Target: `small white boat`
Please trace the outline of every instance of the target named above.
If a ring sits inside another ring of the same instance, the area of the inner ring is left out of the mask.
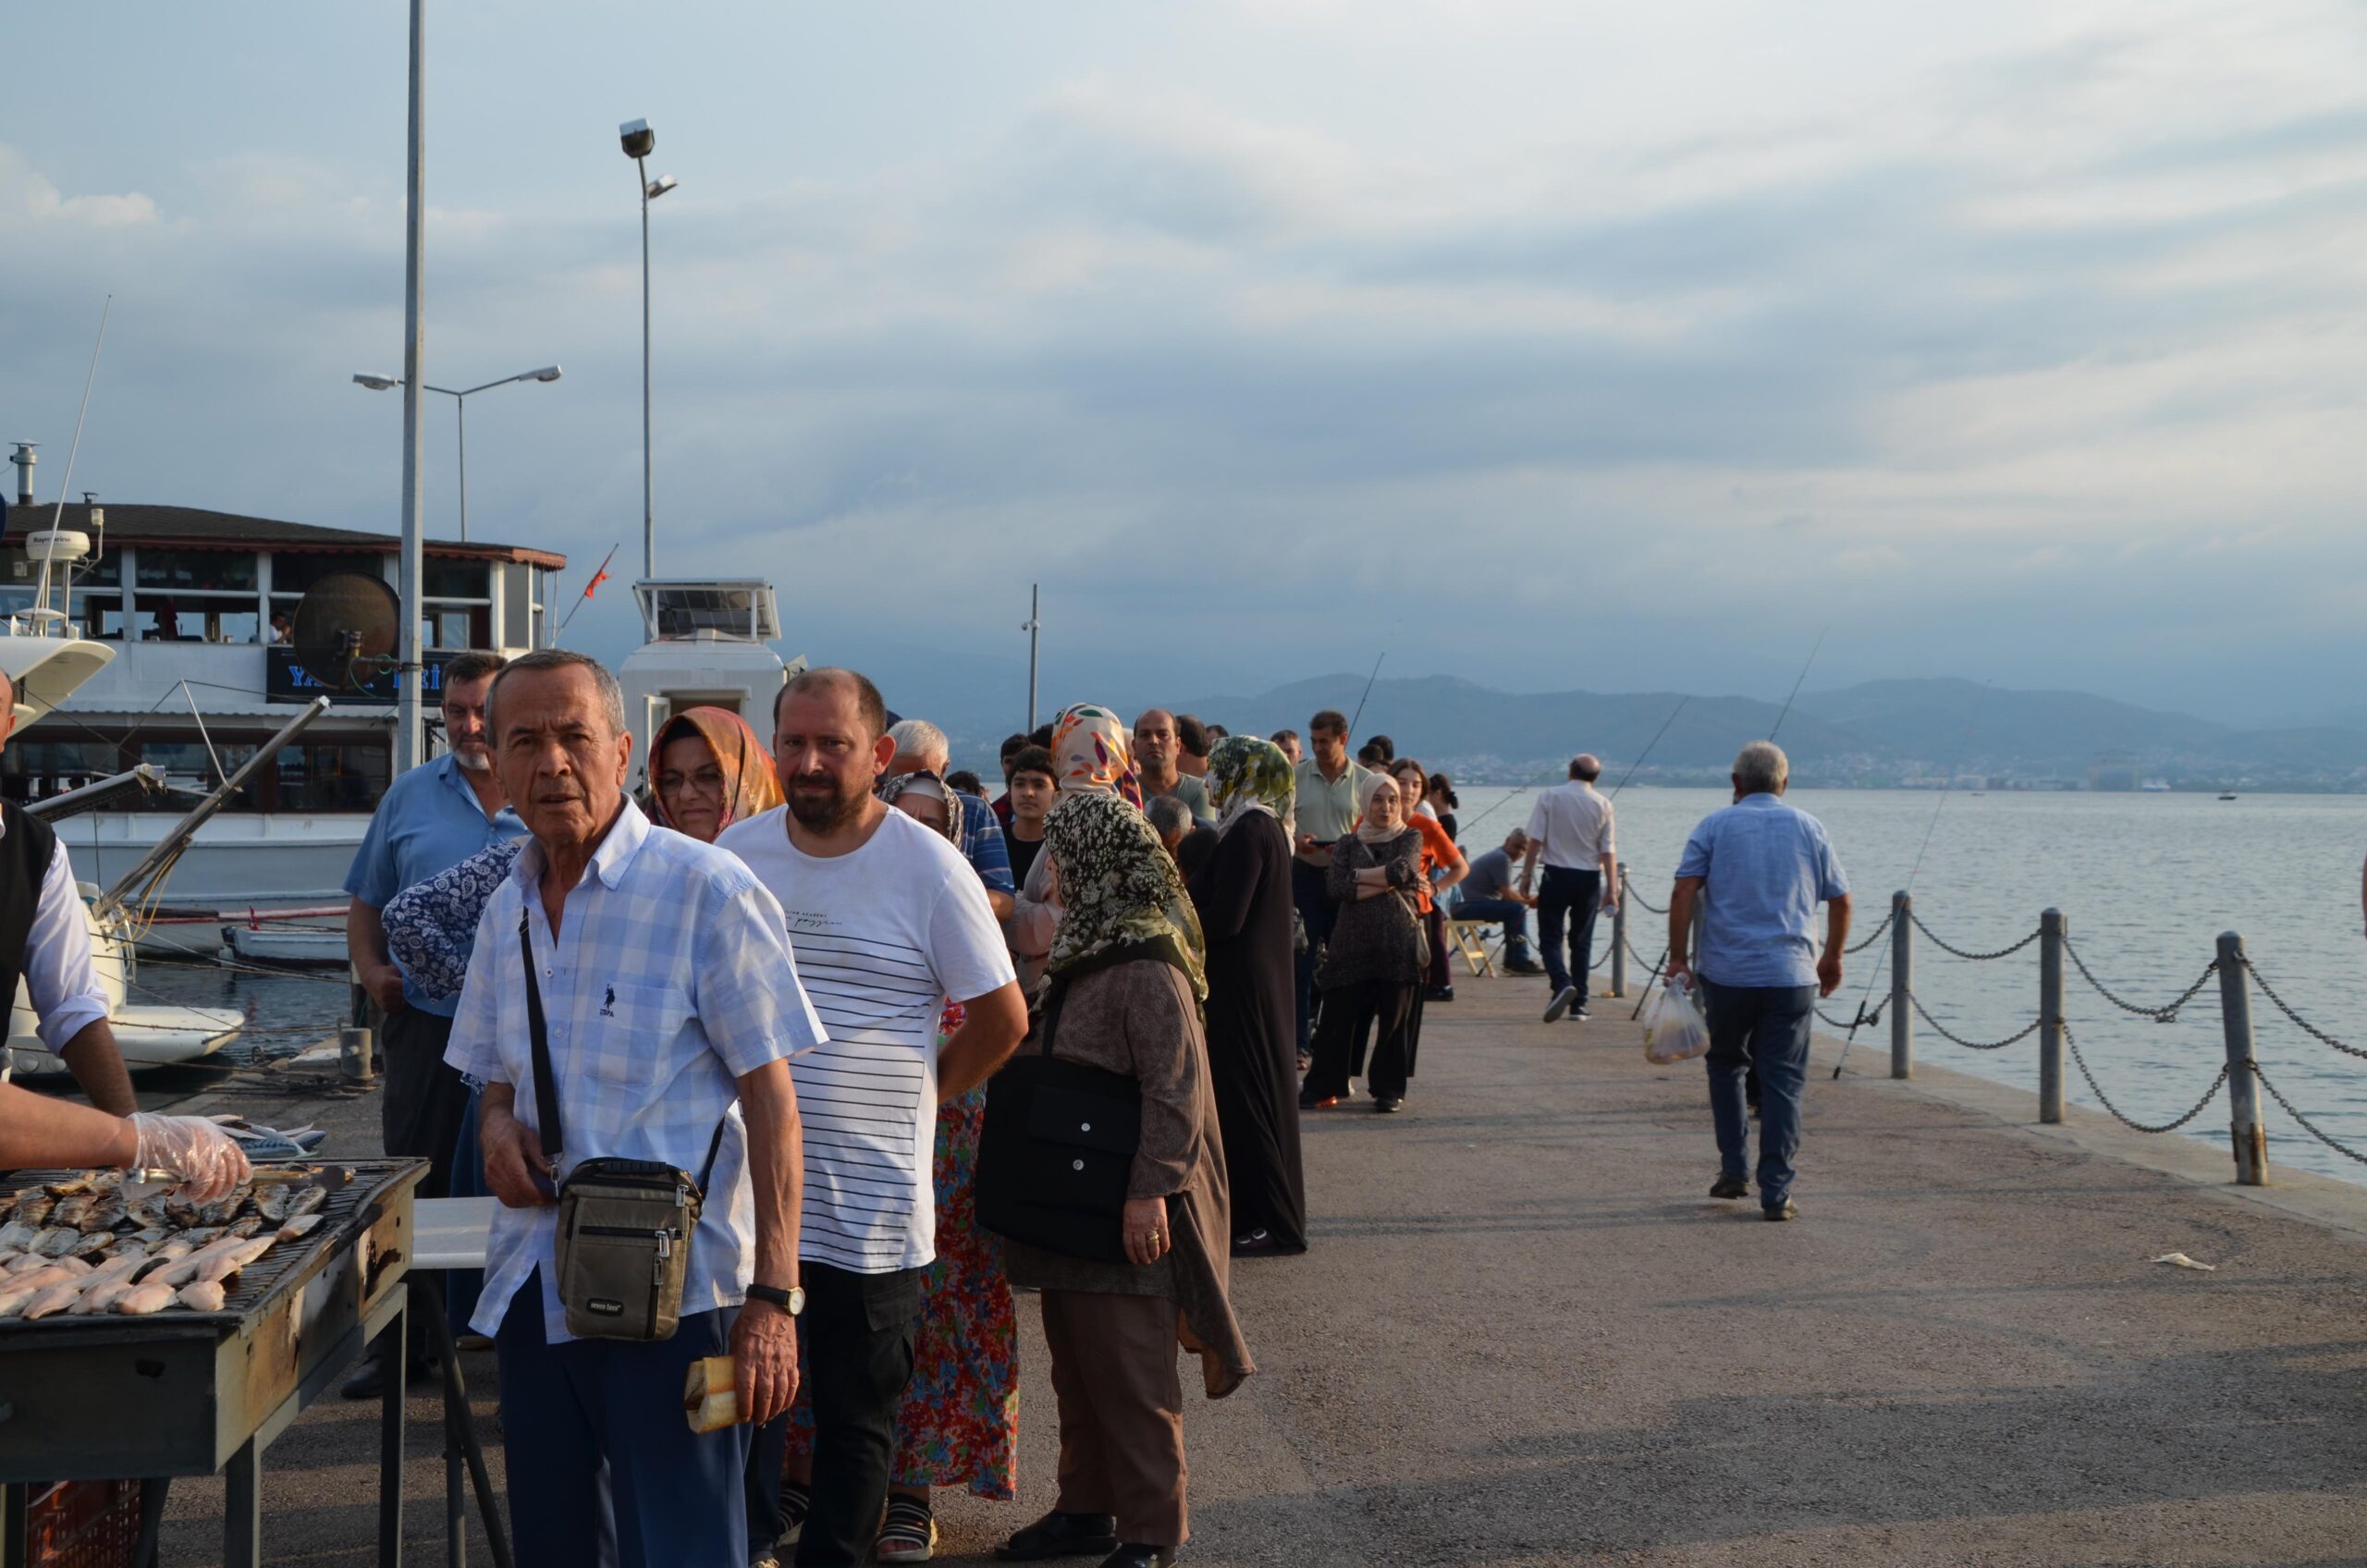
[[[344,931],[313,926],[238,924],[221,927],[224,955],[239,962],[262,965],[344,968],[349,964],[348,940]]]

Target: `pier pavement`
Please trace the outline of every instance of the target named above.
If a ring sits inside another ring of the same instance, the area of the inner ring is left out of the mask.
[[[1230,1401],[1186,1400],[1196,1564],[1641,1564],[2324,1565],[2367,1562],[2367,1190],[2280,1172],[2277,1188],[2238,1194],[2226,1154],[2193,1139],[2139,1139],[2076,1109],[2067,1128],[2036,1128],[2034,1097],[1927,1068],[1908,1085],[1886,1080],[1887,1054],[1859,1047],[1838,1084],[1826,1041],[1810,1084],[1796,1223],[1704,1196],[1715,1168],[1699,1065],[1648,1065],[1626,1004],[1599,1000],[1594,1023],[1542,1025],[1540,981],[1459,979],[1459,1000],[1429,1008],[1418,1074],[1404,1114],[1380,1118],[1365,1102],[1306,1118],[1305,1147],[1315,1245],[1306,1256],[1237,1264],[1234,1295],[1261,1373]],[[375,1405],[320,1405],[266,1455],[265,1537],[277,1562],[358,1565],[373,1561]],[[1033,1300],[1023,1296],[1022,1499],[1005,1505],[939,1494],[940,1562],[987,1562],[990,1544],[1050,1504],[1056,1429]],[[435,1402],[414,1401],[407,1512],[411,1561],[441,1561],[441,1463]],[[176,1483],[166,1561],[211,1562],[218,1541],[219,1484]],[[374,1102],[319,1108],[344,1149],[374,1149]],[[467,1356],[481,1422],[495,1410],[491,1357]],[[2151,1261],[2174,1251],[2217,1267],[2201,1273]]]

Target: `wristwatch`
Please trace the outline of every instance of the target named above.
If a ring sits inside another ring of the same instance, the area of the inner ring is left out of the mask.
[[[750,1283],[745,1293],[752,1299],[766,1302],[778,1307],[791,1317],[800,1316],[805,1304],[805,1293],[801,1286],[793,1285],[786,1289],[756,1283]]]

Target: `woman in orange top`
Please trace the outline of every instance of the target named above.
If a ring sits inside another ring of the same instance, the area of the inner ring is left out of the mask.
[[[1409,1075],[1417,1055],[1424,1008],[1427,1001],[1451,1002],[1454,996],[1447,962],[1443,909],[1441,896],[1468,873],[1468,862],[1433,814],[1418,809],[1424,801],[1428,774],[1418,760],[1399,757],[1389,765],[1389,771],[1399,787],[1408,822],[1422,834],[1423,845],[1416,911],[1424,923],[1429,950],[1429,966],[1424,987],[1417,992],[1408,1029],[1407,1054]]]

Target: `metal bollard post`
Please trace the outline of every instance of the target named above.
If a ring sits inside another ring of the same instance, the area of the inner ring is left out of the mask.
[[[1630,890],[1626,864],[1623,862],[1615,864],[1619,899],[1613,916],[1612,945],[1610,959],[1610,997],[1625,998],[1625,991],[1627,922]]]
[[[2223,932],[2216,941],[2231,1111],[2231,1133],[2238,1185],[2268,1185],[2264,1124],[2261,1115],[2259,1084],[2252,1063],[2253,1039],[2242,937],[2238,932]]]
[[[348,1026],[338,1029],[341,1075],[350,1082],[369,1083],[374,1079],[373,1031],[365,1027]]]
[[[1903,888],[1894,893],[1892,964],[1893,981],[1889,1004],[1891,1035],[1891,1076],[1896,1080],[1911,1080],[1913,1060],[1912,1009],[1909,1000],[1912,986],[1911,898]]]
[[[2050,908],[2042,912],[2040,955],[2041,1017],[2039,1078],[2040,1121],[2044,1124],[2061,1123],[2064,1119],[2064,1075],[2063,956],[2067,926],[2060,910]]]

